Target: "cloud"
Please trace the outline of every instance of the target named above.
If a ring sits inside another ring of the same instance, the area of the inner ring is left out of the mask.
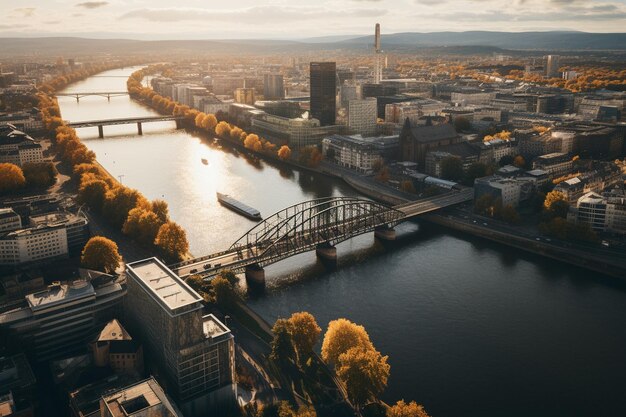
[[[89,2],[85,2],[79,3],[74,6],[79,7],[80,7],[88,9],[94,9],[105,6],[109,4],[109,2],[105,1],[87,1]]]
[[[228,20],[236,22],[250,22],[254,23],[263,22],[271,22],[286,23],[296,21],[322,19],[327,20],[329,16],[342,19],[347,18],[358,18],[362,17],[371,18],[381,16],[387,13],[387,10],[379,9],[365,9],[329,10],[319,7],[288,7],[266,6],[256,6],[251,8],[225,11],[221,10],[212,10],[196,8],[146,8],[132,10],[120,16],[121,19],[141,19],[156,22],[203,21],[210,19],[224,21]]]
[[[36,10],[36,8],[32,7],[27,7],[25,8],[19,8],[13,9],[13,13],[17,14],[23,17],[29,17],[33,16]]]

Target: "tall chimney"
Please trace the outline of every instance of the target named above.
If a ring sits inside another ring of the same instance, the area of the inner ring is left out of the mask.
[[[374,43],[375,50],[378,54],[381,50],[380,33],[380,24],[378,23],[376,23],[375,28],[375,45]]]

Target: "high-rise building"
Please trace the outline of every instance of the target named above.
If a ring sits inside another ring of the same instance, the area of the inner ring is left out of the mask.
[[[253,105],[255,101],[255,92],[254,88],[237,88],[234,93],[234,98],[236,103],[251,105]]]
[[[264,74],[264,96],[265,100],[276,99],[283,99],[285,96],[283,77],[281,74]]]
[[[360,134],[364,137],[374,136],[376,134],[377,118],[377,102],[376,98],[367,98],[362,100],[350,100],[348,104],[348,126],[351,131],[356,134]]]
[[[141,337],[147,354],[157,363],[162,366],[163,384],[174,397],[185,415],[199,415],[199,410],[221,404],[229,404],[235,400],[235,358],[234,339],[229,329],[211,314],[203,316],[202,297],[160,261],[156,257],[126,264],[128,288],[127,306],[128,320],[133,332]]]
[[[0,326],[12,331],[22,342],[28,352],[33,354],[37,360],[41,361],[64,356],[85,349],[92,336],[119,311],[122,299],[127,290],[117,282],[109,283],[94,287],[90,281],[76,281],[70,284],[54,283],[44,290],[25,296],[26,306],[0,314]]]
[[[335,124],[336,116],[336,62],[310,62],[310,108],[311,116],[319,120],[321,125],[326,126]]]
[[[547,55],[545,58],[545,63],[544,68],[545,76],[550,78],[555,77],[559,77],[559,55]]]

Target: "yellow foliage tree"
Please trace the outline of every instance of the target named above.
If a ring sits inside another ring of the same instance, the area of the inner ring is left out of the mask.
[[[277,153],[278,157],[283,160],[287,160],[290,159],[291,155],[291,150],[288,146],[284,145],[280,147]]]
[[[322,358],[325,362],[332,364],[337,364],[340,355],[348,351],[349,349],[357,347],[367,349],[373,349],[373,345],[364,327],[356,324],[344,318],[340,318],[329,323],[328,328],[325,334],[321,350]]]

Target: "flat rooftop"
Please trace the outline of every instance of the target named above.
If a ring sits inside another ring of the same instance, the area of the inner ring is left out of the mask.
[[[175,310],[188,305],[201,302],[202,298],[179,277],[160,261],[156,257],[143,260],[127,264],[126,267],[129,272],[142,283],[161,304],[171,311]]]
[[[176,416],[178,415],[166,397],[162,389],[154,379],[149,379],[127,387],[110,395],[103,396],[103,400],[110,414],[114,417],[123,417],[150,414],[150,409],[159,415],[164,415]]]
[[[28,304],[33,312],[59,304],[66,303],[78,299],[88,297],[95,297],[96,293],[91,283],[84,281],[77,281],[69,285],[63,284],[51,285],[45,290],[30,294],[25,297]]]
[[[230,330],[220,321],[212,314],[208,314],[210,315],[203,316],[203,334],[207,337],[215,338],[225,334],[230,333]]]

